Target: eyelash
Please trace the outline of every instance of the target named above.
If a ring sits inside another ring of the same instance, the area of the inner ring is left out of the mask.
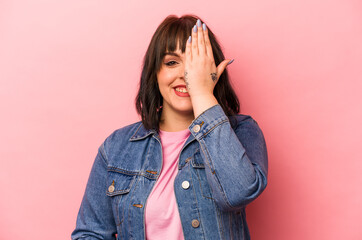
[[[172,66],[178,63],[175,61],[170,61],[164,64],[168,66]]]

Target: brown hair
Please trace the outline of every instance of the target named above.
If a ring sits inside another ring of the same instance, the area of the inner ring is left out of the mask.
[[[192,27],[196,24],[197,19],[203,22],[200,18],[194,15],[184,15],[179,18],[174,15],[170,15],[159,25],[152,38],[144,57],[139,89],[135,102],[137,111],[141,116],[142,122],[146,129],[154,129],[159,130],[159,123],[162,111],[157,111],[162,104],[163,99],[158,87],[157,80],[157,74],[161,68],[161,64],[166,52],[175,52],[178,45],[182,52],[185,53],[186,42],[191,32]],[[221,106],[227,116],[232,116],[238,113],[240,109],[239,101],[229,81],[227,70],[226,68],[221,75],[214,89],[214,95],[218,102]],[[225,59],[224,55],[218,42],[212,31],[208,28],[209,39],[211,43],[216,66]]]

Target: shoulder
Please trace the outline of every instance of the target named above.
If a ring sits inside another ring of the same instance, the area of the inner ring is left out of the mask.
[[[106,156],[106,158],[111,157],[108,155],[114,152],[117,152],[123,147],[127,145],[132,137],[143,125],[141,121],[139,121],[117,129],[112,132],[104,141],[101,146],[101,149]]]
[[[237,114],[237,115],[230,116],[228,117],[230,122],[232,123],[233,129],[237,129],[237,128],[249,125],[254,125],[258,126],[258,124],[254,118],[252,116],[248,115],[241,114]]]
[[[107,142],[111,142],[123,140],[123,139],[128,141],[139,129],[142,125],[142,123],[143,122],[139,121],[117,129],[112,132],[106,139],[105,141]]]
[[[249,115],[238,114],[231,117],[229,117],[230,122],[233,129],[240,141],[246,149],[253,152],[256,148],[260,148],[259,149],[264,155],[266,152],[266,144],[264,135],[256,120]]]
[[[264,136],[262,131],[258,123],[252,116],[248,115],[240,114],[239,114],[229,117],[229,120],[233,129],[237,135],[241,138],[255,138],[264,141]]]

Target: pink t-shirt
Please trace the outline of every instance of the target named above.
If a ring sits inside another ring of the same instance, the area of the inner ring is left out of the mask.
[[[162,169],[159,177],[150,195],[147,200],[145,211],[145,220],[146,240],[152,240],[168,239],[177,240],[183,240],[184,238],[177,204],[174,192],[174,180],[178,171],[178,160],[181,149],[191,132],[187,129],[176,132],[167,132],[160,130],[160,136],[162,145],[163,161]]]

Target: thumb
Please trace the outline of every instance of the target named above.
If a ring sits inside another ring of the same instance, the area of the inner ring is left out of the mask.
[[[222,61],[217,67],[217,79],[219,79],[219,78],[224,71],[227,65],[232,63],[234,60],[235,59],[229,60],[231,59],[229,59]]]

